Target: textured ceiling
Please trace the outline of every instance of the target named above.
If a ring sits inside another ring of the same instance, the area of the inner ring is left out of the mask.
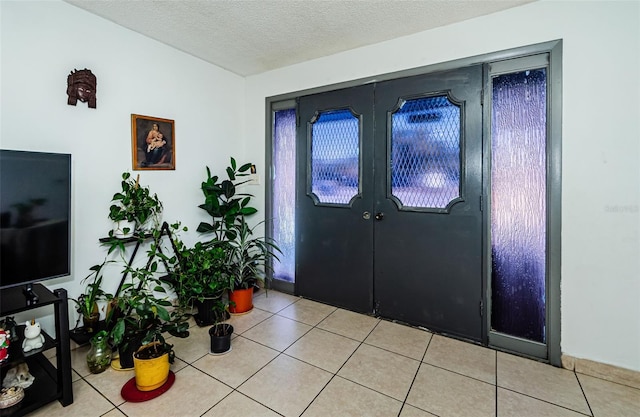
[[[536,0],[273,0],[64,0],[69,3],[144,35],[240,75],[247,76],[367,45],[376,43],[488,14],[531,2]]]

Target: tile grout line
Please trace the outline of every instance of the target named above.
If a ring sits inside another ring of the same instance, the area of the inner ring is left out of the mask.
[[[210,411],[210,410],[214,408],[233,393],[235,392],[265,407],[279,415],[281,414],[259,401],[243,393],[237,389],[239,387],[254,376],[261,370],[278,357],[278,355],[262,367],[257,371],[242,382],[235,388],[221,380],[201,369],[197,367],[192,364],[187,364],[187,366],[191,367],[200,372],[231,389],[231,391],[226,395],[222,397],[219,401],[214,404],[201,415],[203,415]]]
[[[593,414],[587,414],[565,406],[546,400],[524,393],[509,388],[503,387],[497,387],[505,391],[509,391],[516,394],[535,400],[551,405],[555,407],[564,409],[583,416],[593,417]]]
[[[494,406],[495,404],[494,411],[495,411],[494,415],[497,417],[498,415],[498,354],[496,350],[494,350],[495,360],[495,367],[494,365],[495,372],[495,393]]]
[[[344,362],[332,376],[322,388],[307,405],[299,416],[302,416],[332,381],[337,377],[339,372],[345,365],[349,360],[362,345],[368,336],[373,332],[375,328],[379,325],[380,321],[378,320],[376,324],[363,339],[362,341],[358,341],[359,344]],[[341,309],[337,308],[333,311],[321,320],[309,330],[310,331],[304,334],[308,334],[312,329],[325,330],[318,327],[317,326],[323,322],[332,315]],[[325,370],[314,365],[308,364],[320,369]],[[335,334],[335,333],[327,331],[330,333]],[[354,338],[350,340],[355,340]],[[292,343],[289,347],[293,345]],[[361,385],[360,383],[356,385]],[[372,388],[364,387],[370,389]],[[294,358],[298,360],[300,359]],[[378,391],[372,390],[376,392]]]
[[[515,389],[504,386],[500,386],[498,380],[498,360],[497,355],[501,352],[496,350],[496,410],[497,412],[498,396],[498,388],[539,401],[557,407],[574,412],[575,413],[586,416],[593,417],[593,413],[587,400],[587,404],[589,409],[590,414],[585,414],[577,410],[570,408],[567,406],[552,402],[548,400],[544,399],[522,392],[518,391]],[[582,390],[583,396],[586,401],[586,395]],[[579,379],[578,381],[580,386]]]
[[[415,373],[406,395],[398,413],[398,417],[401,415],[404,408],[407,403],[408,397],[411,392],[411,390],[424,361],[427,352],[433,340],[434,333],[429,332],[431,336],[423,353],[422,357],[419,361],[418,367]]]
[[[581,391],[589,409],[590,415],[593,416],[594,416],[593,409],[592,411],[591,405],[585,391],[579,378],[574,368],[573,372],[574,376],[575,377],[577,381]]]
[[[114,409],[118,409],[118,405],[115,404],[108,398],[96,387],[88,381],[85,377],[85,376],[81,376],[81,380],[83,381],[99,394],[102,397],[106,400],[112,405],[113,405],[113,408],[102,414],[103,415],[107,414],[113,410]],[[91,374],[90,374],[86,376],[88,376],[93,375]]]
[[[230,388],[232,391],[210,407],[203,415],[205,414],[222,402],[226,398],[235,392],[255,402],[279,415],[282,415],[256,399],[248,396],[237,389],[284,353],[284,350],[280,351],[271,347],[242,335],[245,333],[272,318],[277,315],[280,317],[284,317],[277,314],[279,312],[298,302],[298,299],[277,311],[276,313],[253,306],[259,310],[271,314],[269,316],[251,326],[242,332],[237,334],[236,338],[241,337],[246,340],[250,341],[264,347],[279,352],[276,356],[261,367],[235,387],[231,386],[197,367],[192,364],[207,356],[206,354],[196,360],[192,363],[186,363],[188,365]],[[309,332],[305,332],[301,337],[307,334]],[[284,349],[286,350],[291,344]]]
[[[260,309],[259,307],[254,307],[260,310],[272,314],[270,316],[252,326],[236,336],[247,340],[269,349],[276,351],[278,354],[239,384],[238,387],[233,387],[191,364],[188,365],[221,383],[232,389],[232,391],[211,407],[203,414],[205,414],[219,404],[226,398],[235,392],[255,402],[281,416],[282,414],[272,409],[258,400],[247,395],[237,389],[283,354],[294,359],[300,360],[285,354],[284,351],[308,333],[313,327],[306,332],[281,351],[244,336],[243,334],[253,328],[277,315],[279,316],[277,317],[288,318],[277,314],[300,300],[297,300],[282,308],[275,313],[267,310]],[[302,361],[300,362],[307,363]]]

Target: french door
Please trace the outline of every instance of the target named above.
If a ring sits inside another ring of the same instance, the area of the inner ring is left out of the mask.
[[[482,66],[469,67],[301,97],[298,102],[296,229],[296,291],[299,295],[356,311],[370,313],[478,341],[483,336],[482,301],[483,288],[481,195],[482,191]]]

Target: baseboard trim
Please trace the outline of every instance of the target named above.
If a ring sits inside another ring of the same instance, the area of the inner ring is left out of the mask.
[[[640,372],[627,369],[586,359],[572,357],[568,355],[562,354],[561,359],[562,367],[582,374],[599,378],[635,388],[640,389]]]

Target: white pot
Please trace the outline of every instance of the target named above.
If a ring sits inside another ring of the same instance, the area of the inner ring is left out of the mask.
[[[136,223],[133,221],[129,221],[123,220],[115,223],[113,231],[114,231],[114,236],[120,238],[125,238],[132,237],[134,233]]]

